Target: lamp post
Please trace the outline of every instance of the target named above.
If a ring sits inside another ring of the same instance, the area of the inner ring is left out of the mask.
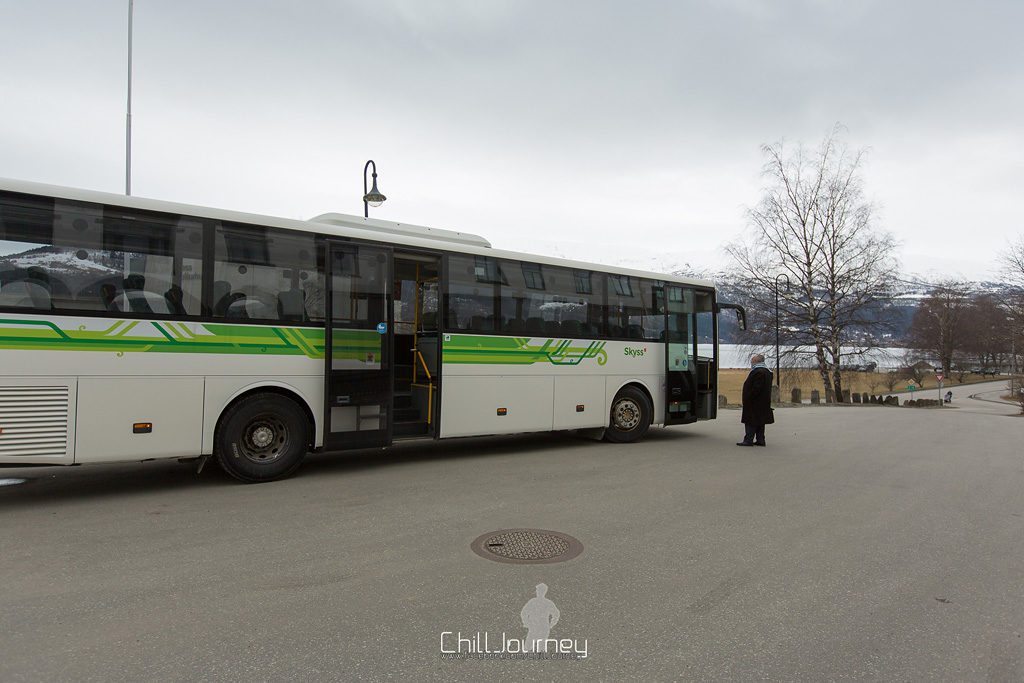
[[[375,162],[369,159],[364,167],[364,194],[363,198],[364,208],[364,217],[368,217],[368,206],[378,207],[386,200],[386,196],[379,192],[377,185],[377,172]],[[372,188],[367,192],[367,171],[371,166],[373,167],[372,176]]]
[[[775,281],[775,350],[776,372],[775,376],[777,389],[778,389],[781,401],[780,353],[780,317],[779,298],[780,278],[784,279],[786,284],[786,292],[788,293],[791,288],[791,283],[787,274],[783,273],[776,276]]]

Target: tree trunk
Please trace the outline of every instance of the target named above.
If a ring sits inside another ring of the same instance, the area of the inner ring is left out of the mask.
[[[841,350],[839,340],[834,334],[833,336],[830,349],[832,365],[833,383],[837,403],[843,403],[841,368]]]

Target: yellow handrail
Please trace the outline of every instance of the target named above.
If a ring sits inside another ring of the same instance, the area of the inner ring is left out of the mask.
[[[433,387],[434,387],[431,374],[428,368],[423,355],[418,349],[412,349],[413,353],[419,360],[427,379],[428,384],[426,386],[428,389],[428,410],[427,423],[432,424],[432,399]],[[420,387],[424,385],[416,385]],[[414,369],[416,367],[414,362]]]
[[[422,353],[417,349],[413,349],[413,351],[417,357],[419,359],[427,378],[428,382],[432,380],[432,377],[426,364]]]

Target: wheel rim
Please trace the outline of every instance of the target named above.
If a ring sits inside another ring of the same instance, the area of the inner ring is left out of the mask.
[[[252,463],[263,465],[271,463],[279,459],[287,452],[291,437],[291,431],[285,421],[271,414],[260,414],[249,420],[244,429],[240,445],[240,450],[243,456]]]
[[[640,424],[642,412],[638,403],[631,398],[622,398],[615,402],[612,412],[613,426],[620,431],[632,431]]]

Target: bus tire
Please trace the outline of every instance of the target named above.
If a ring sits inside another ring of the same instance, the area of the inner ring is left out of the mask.
[[[628,443],[637,441],[643,437],[648,431],[652,421],[653,409],[650,401],[645,393],[635,386],[625,386],[618,393],[612,403],[610,414],[609,425],[605,432],[605,440],[616,443]]]
[[[289,398],[273,393],[261,393],[245,397],[232,405],[225,413],[216,432],[214,454],[219,465],[226,473],[239,480],[248,483],[271,481],[289,476],[298,468],[306,454],[309,441],[307,418],[302,408]]]

